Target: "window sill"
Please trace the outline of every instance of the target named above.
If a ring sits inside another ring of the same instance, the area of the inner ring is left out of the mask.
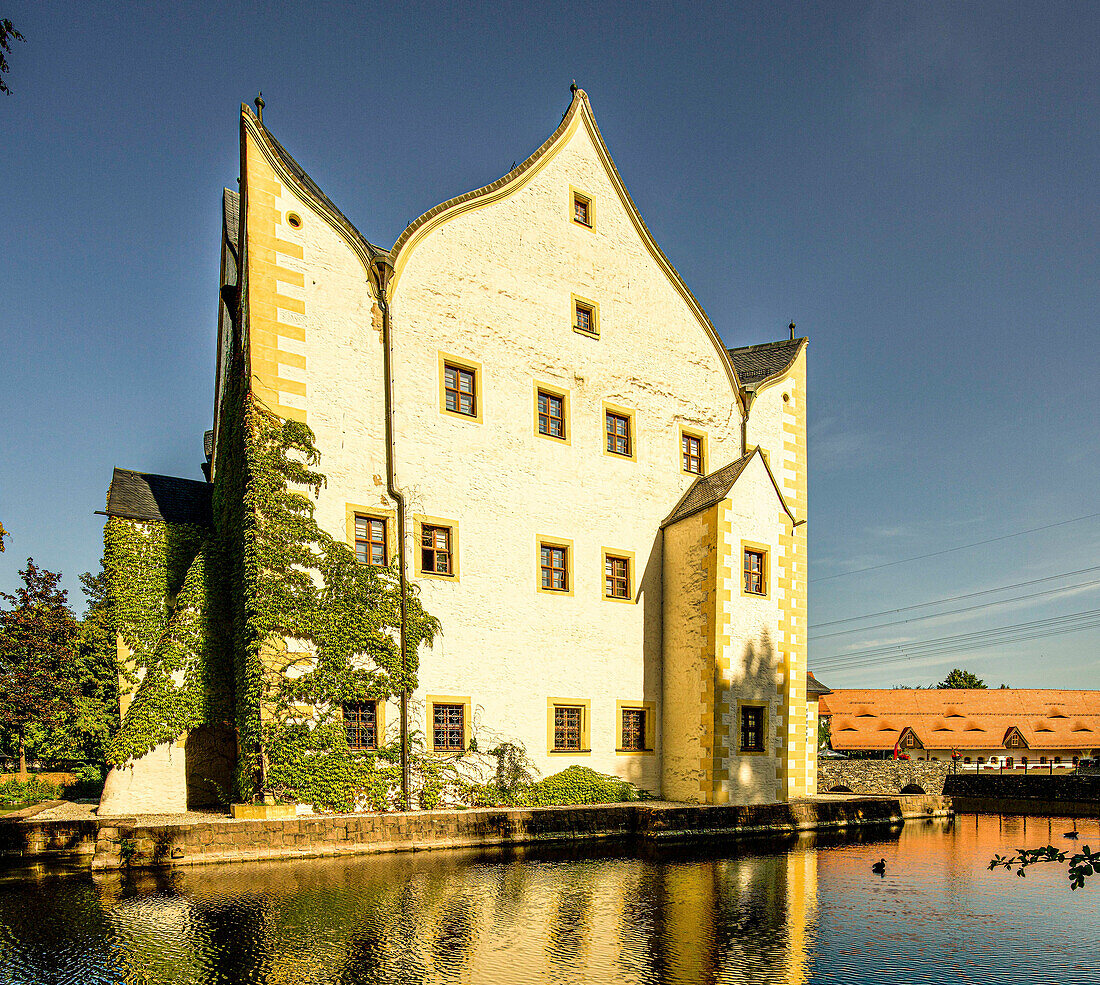
[[[599,331],[594,331],[586,330],[574,325],[572,330],[576,333],[590,338],[597,339],[599,338]]]
[[[651,748],[639,749],[617,748],[615,751],[620,754],[652,754],[656,751]]]
[[[552,749],[548,750],[549,754],[554,755],[575,755],[590,754],[592,750],[590,748],[586,749]]]

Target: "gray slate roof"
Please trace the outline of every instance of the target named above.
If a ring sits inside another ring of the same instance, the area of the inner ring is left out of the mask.
[[[711,474],[697,479],[661,526],[665,527],[711,507],[725,499],[737,479],[756,453],[754,450]]]
[[[141,521],[208,525],[212,523],[211,502],[212,485],[201,481],[145,473],[115,468],[108,495],[106,513],[111,516]]]
[[[834,693],[832,690],[818,681],[812,672],[807,672],[806,679],[806,693],[807,697],[818,697]]]
[[[801,346],[805,341],[804,337],[731,349],[727,350],[733,362],[740,381],[743,385],[758,383],[787,369],[795,359]]]

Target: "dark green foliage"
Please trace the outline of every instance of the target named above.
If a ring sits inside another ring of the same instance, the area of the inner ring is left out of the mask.
[[[0,611],[0,726],[12,736],[19,753],[21,774],[26,772],[25,753],[27,732],[31,726],[54,727],[72,713],[78,693],[68,675],[75,658],[78,642],[79,628],[67,604],[67,593],[59,587],[61,575],[38,567],[28,558],[26,567],[20,572],[24,584],[12,594],[0,592],[0,598],[10,607]]]
[[[988,686],[980,679],[970,672],[955,667],[944,680],[934,687],[942,689],[984,689]]]
[[[11,95],[11,91],[4,78],[4,74],[9,71],[6,55],[11,53],[10,40],[26,41],[24,37],[19,31],[15,29],[10,19],[1,19],[0,24],[0,93]],[[0,534],[0,550],[2,550],[2,534]]]
[[[1066,863],[1071,891],[1083,887],[1086,878],[1092,874],[1100,872],[1100,851],[1092,852],[1088,846],[1084,846],[1081,852],[1071,855],[1051,845],[1036,849],[1019,849],[1015,855],[1005,857],[998,855],[991,860],[988,866],[990,870],[1001,867],[1011,871],[1015,870],[1018,876],[1024,877],[1026,868],[1034,864],[1047,863]]]
[[[60,794],[60,787],[55,784],[42,780],[37,776],[32,775],[26,780],[11,779],[0,784],[0,806],[9,807],[34,804],[46,800],[57,799]]]

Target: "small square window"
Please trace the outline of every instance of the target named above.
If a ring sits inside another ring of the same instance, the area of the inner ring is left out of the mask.
[[[583,706],[554,706],[553,751],[582,751],[583,723]]]
[[[465,706],[461,704],[437,704],[432,705],[432,730],[434,751],[461,752],[465,751]]]
[[[383,567],[388,563],[385,520],[360,514],[355,514],[355,549],[357,558],[360,562]]]
[[[573,215],[574,221],[586,226],[591,226],[591,204],[590,200],[579,194],[574,191],[573,198]]]
[[[451,412],[472,417],[477,417],[476,375],[474,371],[447,363],[444,368],[445,409]]]
[[[763,596],[767,594],[766,587],[766,570],[765,565],[766,553],[761,550],[744,548],[743,575],[744,593]]]
[[[611,411],[606,411],[606,425],[607,449],[609,453],[630,457],[632,453],[631,448],[631,422],[628,416],[615,413]]]
[[[742,752],[764,752],[764,708],[759,706],[742,706],[741,711],[741,726],[740,747]]]
[[[349,749],[355,751],[377,750],[378,745],[377,718],[377,701],[343,703],[342,710]]]
[[[700,475],[704,475],[703,441],[700,437],[685,433],[681,435],[682,451],[682,465],[683,471]]]
[[[623,708],[622,713],[622,724],[621,749],[625,751],[646,751],[646,710],[641,708]]]
[[[608,555],[605,558],[605,596],[609,598],[622,599],[629,599],[631,595],[630,572],[630,562],[628,558]]]
[[[590,334],[595,334],[594,310],[589,306],[578,302],[575,307],[576,322],[575,327],[578,331]]]
[[[422,525],[421,530],[421,571],[425,573],[444,575],[453,575],[452,550],[452,532],[450,527]]]
[[[541,586],[544,591],[568,591],[568,547],[541,544],[540,549]]]
[[[544,435],[565,439],[564,401],[563,397],[540,390],[538,394],[538,422],[539,432]]]

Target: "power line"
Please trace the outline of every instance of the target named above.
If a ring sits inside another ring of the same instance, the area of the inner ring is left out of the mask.
[[[922,555],[901,559],[854,570],[809,579],[810,584],[880,569],[904,563],[936,557],[949,553],[960,551],[1001,541],[1019,536],[1089,519],[1100,517],[1100,513],[1094,513],[1016,532],[985,540]]]
[[[998,587],[924,602],[889,610],[881,611],[819,623],[811,624],[808,628],[812,630],[887,615],[894,615],[930,606],[969,599],[1017,588],[1029,586],[1069,577],[1100,571],[1100,565],[1092,567]]]
[[[817,658],[814,663],[843,663],[850,658],[854,660],[901,651],[912,654],[952,644],[968,645],[968,643],[1016,632],[1032,631],[1041,628],[1053,628],[1063,624],[1079,620],[1100,617],[1100,609],[1091,609],[1007,626],[921,641],[885,645],[852,652],[847,654],[835,654],[829,657]]]
[[[844,630],[817,636],[809,636],[809,640],[820,640],[841,637],[899,625],[987,609],[1016,602],[1027,601],[1051,595],[1060,594],[1077,589],[1100,585],[1100,578],[1089,581],[1072,584],[1031,594],[1004,599],[903,619],[874,624],[854,629]]]
[[[927,658],[945,658],[941,660],[932,659],[930,663],[946,662],[953,654],[1040,638],[1073,633],[1100,627],[1100,618],[1076,625],[1059,628],[1049,628],[1021,634],[1012,638],[995,639],[920,653],[903,652],[893,656],[879,657],[823,668],[826,673],[837,673],[873,665],[880,666],[892,664],[907,660]]]

